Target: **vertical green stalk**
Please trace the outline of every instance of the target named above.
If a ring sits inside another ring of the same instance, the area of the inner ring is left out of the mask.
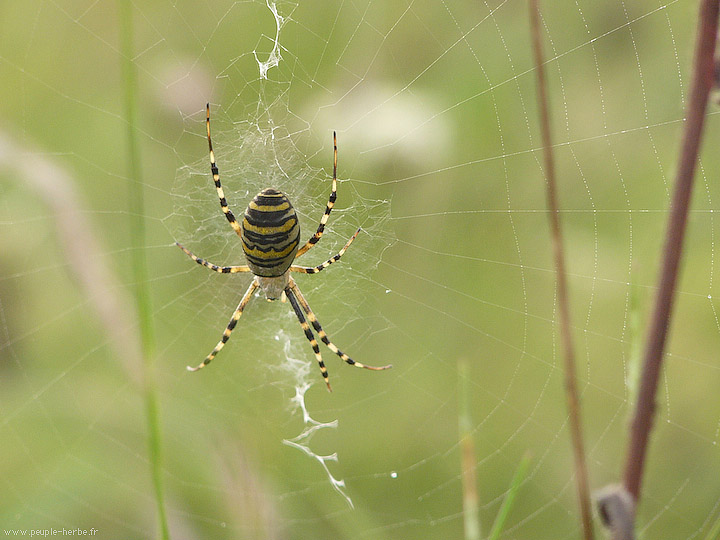
[[[146,242],[144,198],[139,147],[136,134],[137,120],[137,75],[133,58],[133,40],[132,7],[130,0],[118,0],[122,62],[122,77],[124,86],[125,115],[127,130],[128,201],[131,249],[130,251],[134,289],[140,333],[143,359],[143,387],[148,435],[148,449],[157,508],[160,536],[161,540],[169,540],[169,535],[164,500],[162,474],[159,413],[155,385],[154,367],[155,341],[145,248]]]
[[[481,540],[481,529],[479,517],[479,499],[477,487],[475,449],[472,433],[472,421],[470,413],[467,360],[461,359],[458,364],[460,390],[459,395],[460,399],[459,408],[459,427],[461,462],[461,474],[463,494],[463,508],[465,540]]]
[[[523,481],[526,477],[531,460],[530,455],[526,453],[523,457],[511,481],[511,485],[499,510],[489,536],[488,540],[497,540],[503,530],[506,521],[514,504],[515,498]]]
[[[706,540],[717,540],[720,536],[720,517],[717,518],[715,522],[705,539]]]
[[[629,306],[629,320],[628,324],[629,328],[628,336],[629,346],[629,357],[626,381],[626,386],[628,394],[628,403],[631,408],[634,408],[636,401],[640,378],[640,373],[642,362],[642,297],[641,290],[637,282],[637,272],[634,271],[631,278]]]

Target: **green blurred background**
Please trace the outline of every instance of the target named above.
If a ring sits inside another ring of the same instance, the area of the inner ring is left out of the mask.
[[[150,286],[157,345],[154,360],[162,442],[162,473],[171,538],[463,539],[459,416],[470,414],[483,534],[487,534],[523,455],[532,457],[502,538],[579,538],[579,526],[555,321],[556,309],[526,2],[517,1],[289,2],[152,2],[134,4],[134,62],[139,76],[139,126]],[[156,538],[157,524],[140,368],[129,356],[138,322],[121,309],[131,301],[129,178],[117,3],[111,1],[0,2],[0,477],[0,529],[96,529],[100,538]],[[542,3],[555,145],[591,486],[594,490],[619,479],[632,400],[632,376],[652,299],[683,119],[694,37],[696,1]],[[720,516],[720,322],[717,289],[718,107],[710,106],[670,340],[638,521],[642,538],[705,538]],[[365,230],[340,263],[318,275],[297,279],[332,340],[362,363],[395,365],[391,371],[374,373],[351,369],[323,349],[335,392],[326,393],[310,349],[288,305],[254,299],[225,350],[200,374],[184,370],[210,352],[248,283],[247,276],[210,275],[172,245],[177,240],[218,264],[242,264],[240,245],[219,210],[209,171],[203,120],[205,101],[213,103],[214,141],[228,199],[238,213],[267,182],[283,189],[299,209],[305,235],[313,230],[327,199],[332,171],[331,131],[338,131],[340,192],[326,236],[304,261],[316,265],[336,252],[358,225]],[[316,459],[284,443],[303,432],[303,415],[291,405],[296,385],[309,382],[304,404],[316,422],[337,422],[337,429],[320,429],[306,444],[316,455],[338,455],[326,465],[355,505],[351,508]],[[273,50],[277,27],[270,5],[280,16],[279,64],[261,78],[259,68]],[[308,364],[307,374],[297,378],[294,358]],[[459,407],[461,387],[468,388],[466,411]]]

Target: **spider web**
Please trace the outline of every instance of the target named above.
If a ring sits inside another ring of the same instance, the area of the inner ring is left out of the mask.
[[[459,417],[469,416],[476,463],[482,532],[487,535],[523,456],[531,458],[502,538],[578,538],[580,534],[556,330],[556,308],[526,3],[508,0],[477,2],[279,2],[249,0],[180,5],[153,1],[134,5],[142,116],[140,128],[153,305],[167,512],[172,538],[462,538],[463,502]],[[98,305],[129,293],[126,193],[121,82],[107,69],[120,63],[113,3],[39,1],[6,5],[7,26],[0,39],[0,73],[6,122],[0,134],[0,439],[4,441],[0,496],[0,525],[6,537],[33,529],[97,529],[99,538],[145,538],[155,536],[156,520],[142,399],[132,371],[98,313]],[[686,99],[697,4],[687,1],[577,2],[543,4],[543,25],[590,482],[594,490],[619,479],[647,313],[651,308]],[[716,297],[717,105],[713,105],[707,123],[638,521],[640,538],[707,539],[720,517],[720,359],[720,321]],[[319,274],[296,279],[331,340],[361,363],[395,366],[382,374],[353,369],[322,348],[335,392],[327,394],[309,346],[288,304],[253,298],[224,350],[202,373],[188,373],[215,345],[251,277],[214,274],[194,264],[173,245],[176,240],[216,264],[243,264],[239,241],[221,214],[209,172],[203,113],[206,100],[212,103],[213,141],[227,199],[237,215],[263,186],[284,190],[298,211],[304,239],[313,233],[329,195],[332,173],[332,130],[338,132],[338,201],[321,242],[300,261],[317,265],[336,253],[359,226],[363,230],[341,261]],[[80,242],[82,255],[70,255],[60,223],[80,215],[100,246]],[[88,290],[71,264],[110,269],[116,277]],[[57,202],[62,184],[73,185],[80,212]],[[118,311],[113,320],[122,332],[134,328]]]

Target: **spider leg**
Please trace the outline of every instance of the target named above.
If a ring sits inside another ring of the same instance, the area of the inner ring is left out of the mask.
[[[231,273],[250,272],[249,266],[226,266],[222,267],[214,264],[195,255],[179,243],[176,241],[176,245],[192,259],[199,264],[219,273]]]
[[[211,140],[210,123],[210,104],[207,102],[206,109],[206,126],[209,150],[211,169],[214,182],[220,202],[221,208],[232,228],[239,236],[242,234],[242,230],[233,213],[228,206],[220,180],[219,175],[219,171],[216,162]]]
[[[393,365],[382,366],[378,367],[366,365],[355,361],[336,347],[329,339],[295,282],[292,278],[285,292],[293,292],[297,297],[311,324],[323,343],[334,353],[340,357],[346,363],[355,367],[378,371],[388,369]]]
[[[256,280],[253,280],[233,314],[231,319],[224,332],[220,341],[202,363],[195,367],[187,366],[188,371],[197,371],[209,364],[224,346],[229,339],[231,334],[242,314],[244,309],[251,298],[253,293],[258,287]]]
[[[292,290],[289,285],[285,290],[285,294],[290,302],[308,341],[309,341],[314,353],[323,377],[329,391],[332,391],[329,381],[329,376],[321,355],[318,344],[306,320],[302,310]]]
[[[312,274],[320,272],[335,262],[339,260],[362,229],[358,228],[354,235],[350,238],[346,244],[337,254],[320,265],[313,267],[305,267],[294,265],[290,267],[290,271],[308,274]]]
[[[334,160],[333,167],[333,175],[332,190],[324,213],[321,219],[317,230],[313,236],[308,240],[306,244],[297,251],[295,258],[299,257],[311,248],[319,241],[323,234],[324,230],[326,224],[337,197],[337,150],[336,133],[333,131]]]

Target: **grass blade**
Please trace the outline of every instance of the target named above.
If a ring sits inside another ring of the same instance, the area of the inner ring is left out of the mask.
[[[706,534],[705,540],[717,540],[720,536],[720,515],[716,520],[713,526],[707,535]]]
[[[518,491],[527,474],[531,459],[530,455],[527,452],[523,457],[512,479],[510,487],[493,524],[488,540],[497,540],[501,534],[514,503]]]
[[[128,199],[128,210],[130,223],[131,261],[134,289],[141,340],[143,360],[143,386],[148,437],[148,447],[157,511],[159,531],[161,540],[169,540],[169,532],[165,508],[162,475],[162,461],[159,414],[155,385],[154,369],[155,339],[149,288],[145,244],[144,198],[139,147],[136,131],[137,123],[137,75],[133,57],[132,3],[128,0],[118,0],[122,62],[122,76],[125,101],[125,115],[127,130],[127,155],[129,184]]]
[[[459,418],[459,426],[461,461],[461,472],[463,496],[463,512],[465,540],[481,540],[481,527],[479,517],[479,499],[477,485],[475,447],[472,432],[472,419],[470,414],[467,361],[463,359],[458,363],[460,389]]]

